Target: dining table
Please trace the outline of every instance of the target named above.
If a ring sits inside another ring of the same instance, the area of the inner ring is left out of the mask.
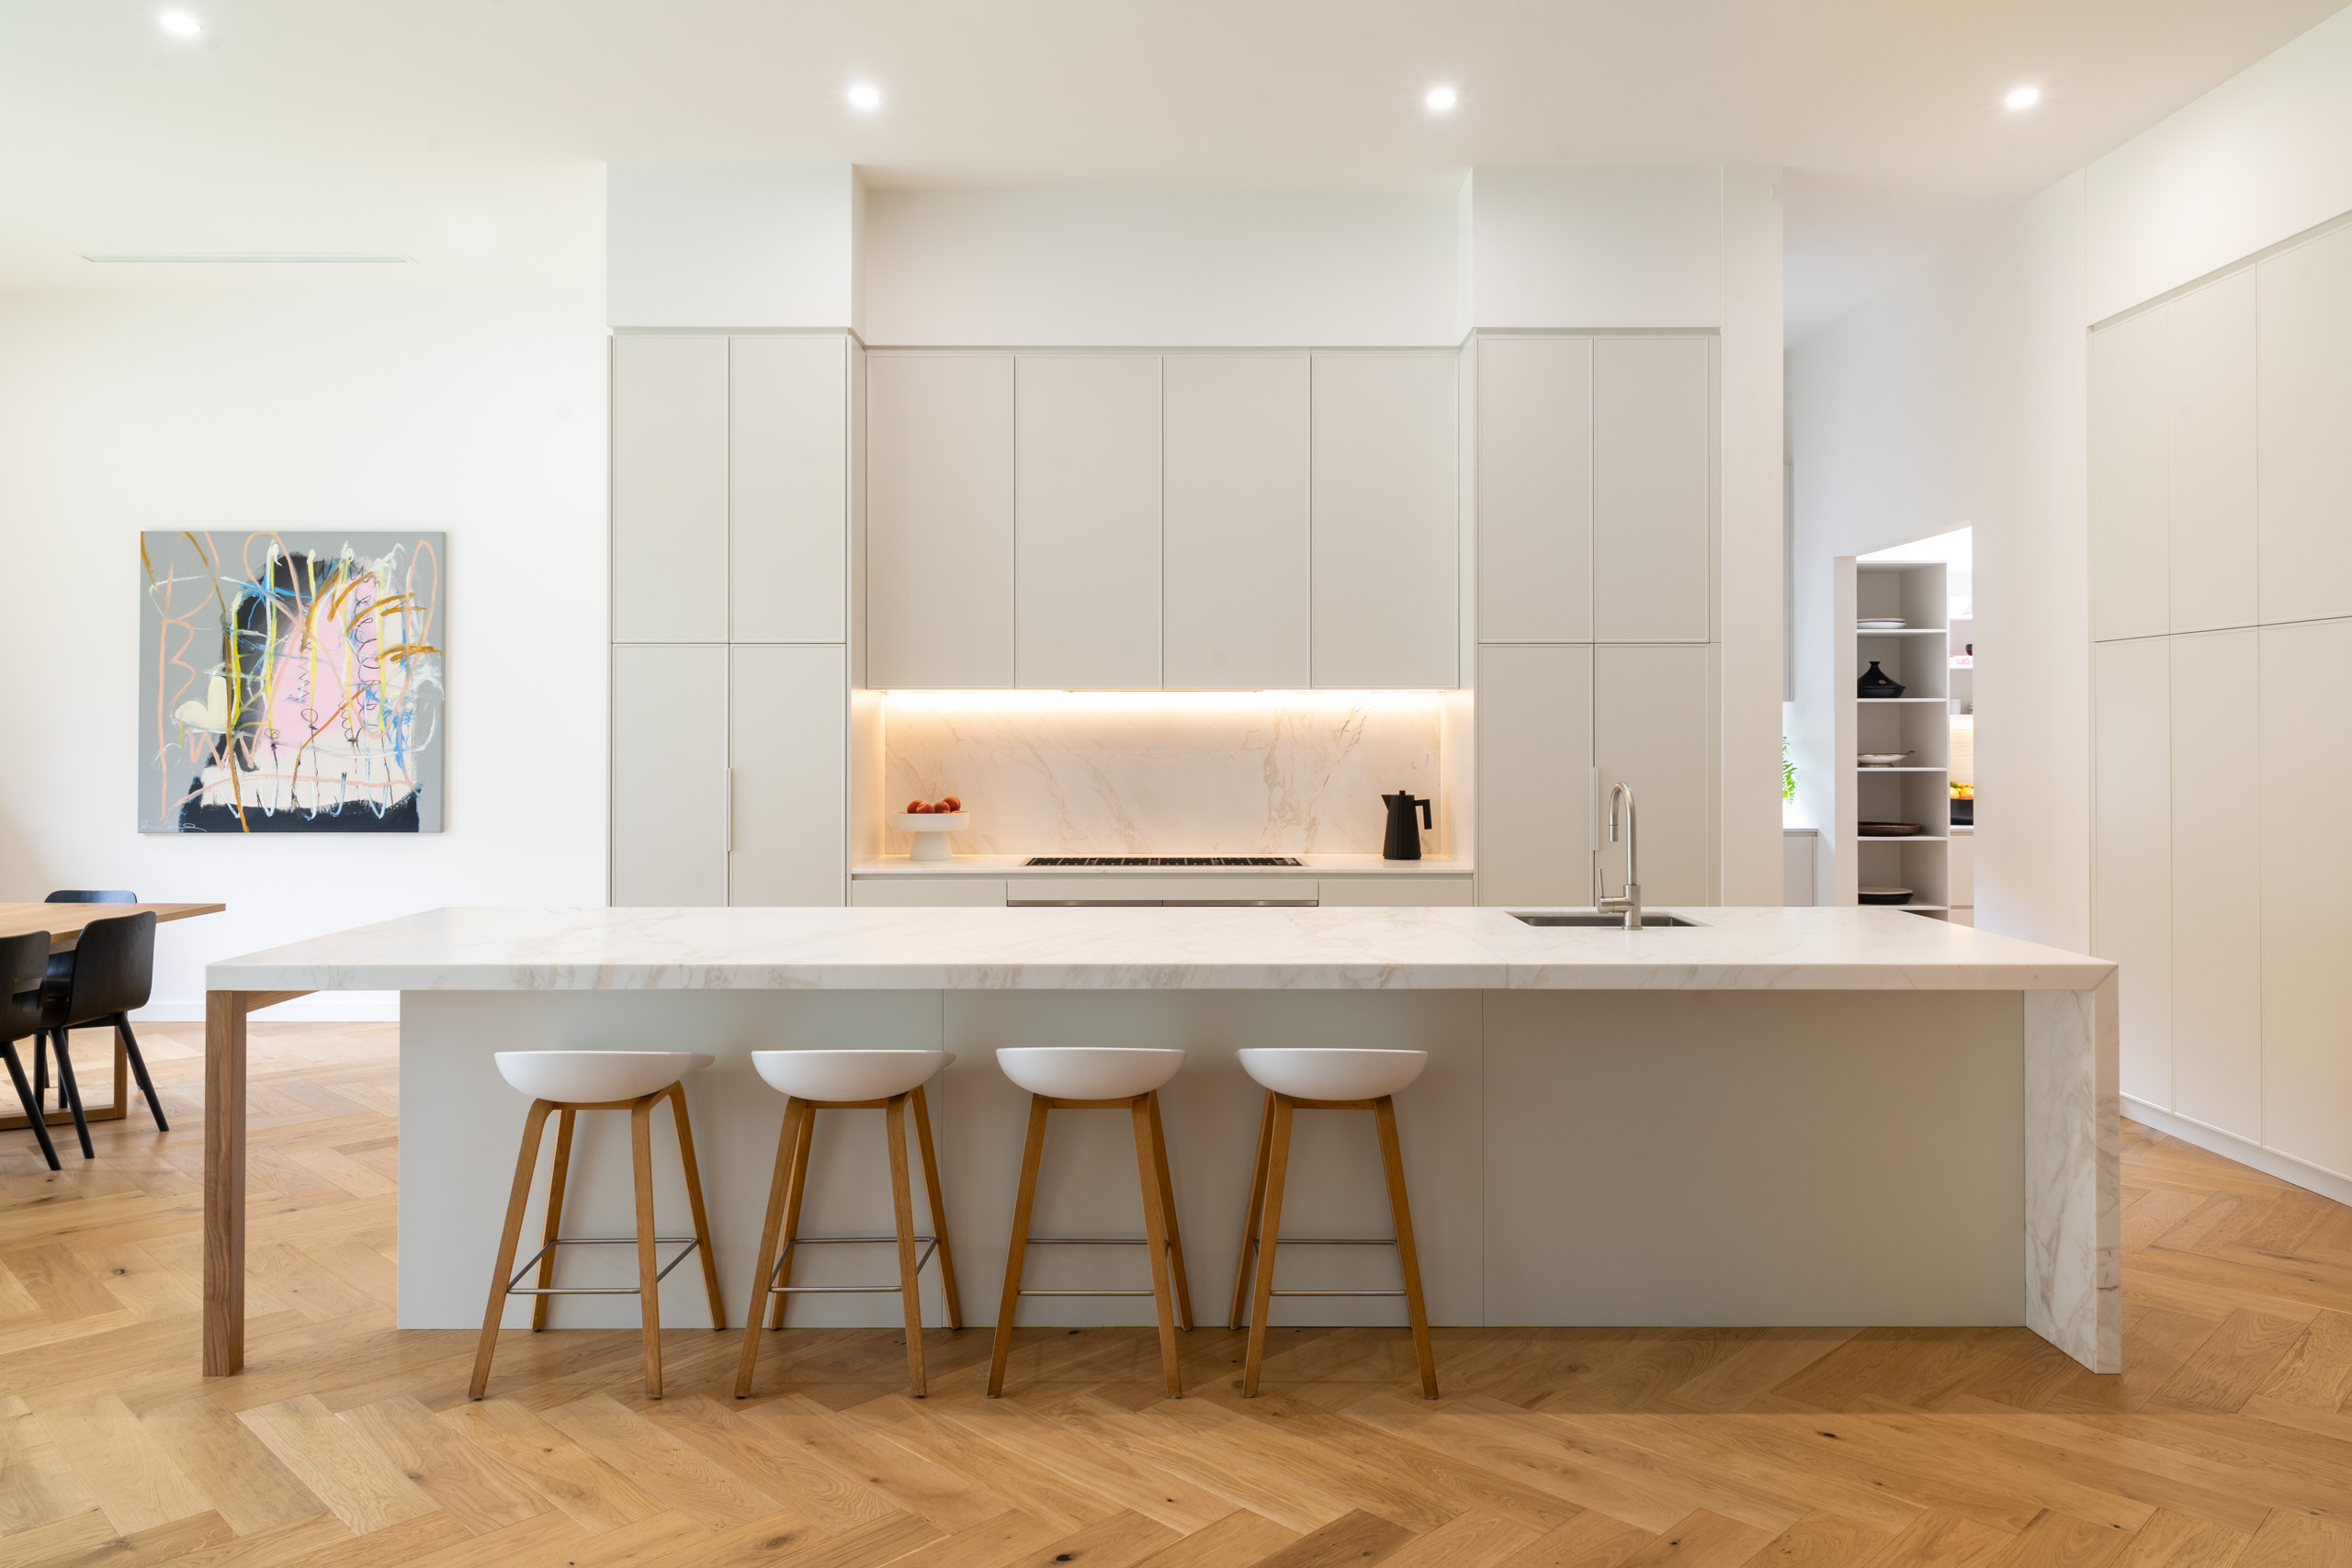
[[[225,912],[226,904],[214,902],[181,903],[55,903],[0,902],[0,939],[46,931],[51,954],[74,951],[86,924],[94,920],[153,912],[160,923]],[[124,1119],[129,1110],[128,1055],[119,1034],[114,1041],[113,1093],[107,1107],[85,1107],[85,1121],[95,1122]],[[0,1116],[0,1131],[27,1128],[29,1120],[24,1115]],[[59,1127],[72,1122],[71,1111],[61,1109],[44,1114],[46,1123]]]

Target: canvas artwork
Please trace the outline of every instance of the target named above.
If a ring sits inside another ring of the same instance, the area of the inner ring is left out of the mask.
[[[140,830],[157,833],[430,832],[442,830],[443,534],[309,531],[144,532],[141,536],[141,657]]]

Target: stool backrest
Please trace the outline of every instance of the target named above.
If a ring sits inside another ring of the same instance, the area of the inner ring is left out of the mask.
[[[49,960],[50,932],[32,932],[0,939],[0,1040],[12,1041],[32,1034],[40,1025],[40,992]]]
[[[48,903],[136,903],[140,901],[135,893],[122,890],[98,890],[68,889],[51,892],[44,901]]]
[[[95,919],[84,927],[74,948],[69,1017],[75,1021],[130,1011],[146,1004],[151,992],[156,917],[153,910],[137,914]]]

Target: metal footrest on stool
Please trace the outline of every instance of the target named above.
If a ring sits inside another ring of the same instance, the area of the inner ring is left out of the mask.
[[[1268,1293],[1274,1297],[1403,1297],[1408,1293],[1403,1288],[1389,1290],[1332,1290],[1273,1289]],[[1277,1237],[1276,1247],[1311,1245],[1398,1247],[1396,1238],[1364,1237]]]
[[[1157,1293],[1151,1289],[1023,1289],[1015,1292],[1021,1296],[1057,1297],[1152,1297]],[[1148,1246],[1148,1237],[1036,1237],[1024,1238],[1025,1246]],[[1170,1251],[1173,1244],[1163,1241],[1163,1252]]]
[[[617,1245],[636,1247],[639,1238],[632,1237],[558,1237],[548,1242],[522,1265],[507,1284],[504,1294],[553,1296],[571,1295],[642,1294],[640,1287],[522,1287],[518,1282],[528,1275],[548,1253],[557,1247],[577,1245]],[[700,1246],[698,1238],[693,1236],[655,1236],[655,1245],[681,1245],[681,1250],[655,1274],[656,1284]]]
[[[777,1285],[774,1280],[785,1269],[794,1248],[802,1245],[897,1244],[899,1238],[894,1234],[875,1235],[793,1237],[785,1243],[771,1271],[766,1292],[770,1295],[798,1293],[900,1293],[904,1286],[899,1283],[877,1286],[831,1285]],[[913,1268],[918,1274],[937,1249],[936,1236],[918,1235],[910,1239],[922,1247]]]

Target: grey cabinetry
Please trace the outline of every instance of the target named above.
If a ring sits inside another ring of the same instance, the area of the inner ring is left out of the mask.
[[[726,815],[728,804],[728,648],[715,645],[626,645],[614,648],[610,865],[611,899],[616,906],[718,905],[726,902]]]
[[[1458,361],[1453,354],[1374,354],[1314,355],[1311,372],[1310,636],[1312,684],[1325,689],[1451,688],[1458,685]]]
[[[722,336],[621,335],[611,340],[613,415],[611,457],[613,637],[617,642],[722,642],[728,637],[729,340]]]
[[[873,354],[867,359],[867,680],[875,688],[1008,687],[1014,684],[1014,498],[1013,363],[1011,355]]]
[[[1711,550],[1713,506],[1713,339],[1698,336],[1600,337],[1592,343],[1592,623],[1597,641],[1707,641],[1711,636]]]
[[[1585,642],[1592,639],[1592,340],[1586,337],[1484,337],[1476,347],[1479,640],[1488,642]]]
[[[1015,362],[1014,669],[1020,686],[1056,689],[1153,689],[1161,685],[1161,362],[1158,355],[1021,355]]]
[[[1163,360],[1163,684],[1177,689],[1298,689],[1309,685],[1309,508],[1308,358],[1303,354],[1168,355]]]
[[[733,338],[729,350],[728,582],[731,637],[738,641],[770,643],[843,643],[847,634],[845,593],[849,505],[849,342],[841,336],[776,336]]]

